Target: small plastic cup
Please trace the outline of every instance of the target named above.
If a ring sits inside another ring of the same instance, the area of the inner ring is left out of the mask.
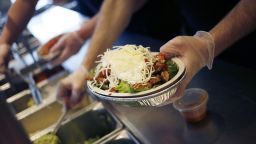
[[[185,119],[189,122],[198,122],[205,118],[206,114],[208,98],[208,94],[207,91],[204,90],[199,88],[190,88],[186,90],[185,91],[184,96],[177,100],[173,103],[174,108],[178,110]]]

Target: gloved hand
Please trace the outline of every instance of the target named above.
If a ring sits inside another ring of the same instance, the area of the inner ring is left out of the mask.
[[[4,73],[6,69],[8,61],[9,61],[9,56],[8,58],[10,49],[11,46],[8,44],[0,44],[0,73]]]
[[[76,33],[78,32],[71,32],[62,36],[54,46],[50,49],[50,53],[60,52],[60,54],[50,63],[54,66],[61,64],[63,62],[71,56],[75,54],[79,51],[82,46],[84,42],[84,40]]]
[[[211,70],[214,57],[214,52],[215,46],[213,37],[207,32],[202,31],[198,31],[194,36],[179,36],[174,38],[168,42],[160,48],[160,52],[164,53],[169,57],[179,57],[184,63],[186,67],[186,75],[184,79],[178,88],[176,94],[175,94],[178,98],[178,96],[182,96],[186,87],[196,73],[202,68],[207,65],[207,67]]]
[[[81,66],[76,71],[65,78],[61,80],[58,86],[57,93],[57,99],[66,104],[66,106],[71,108],[77,104],[81,101],[83,97],[83,93],[85,92],[86,81],[89,77],[89,75],[88,71],[85,67]]]

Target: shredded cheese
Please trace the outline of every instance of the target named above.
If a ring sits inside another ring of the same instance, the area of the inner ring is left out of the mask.
[[[94,82],[96,82],[95,77],[96,79],[101,72],[110,73],[106,78],[109,82],[109,88],[111,88],[117,86],[120,80],[126,81],[130,84],[143,83],[145,83],[149,81],[153,72],[153,65],[155,60],[154,56],[150,53],[149,49],[142,46],[130,45],[127,45],[123,46],[117,46],[112,50],[107,50],[103,55],[99,55],[100,59],[101,60],[97,61],[98,64],[96,68],[96,74],[94,78]],[[100,85],[103,85],[104,81],[103,83]]]

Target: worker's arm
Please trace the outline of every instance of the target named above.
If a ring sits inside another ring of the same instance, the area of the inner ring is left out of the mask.
[[[6,23],[1,34],[0,39],[0,73],[2,73],[4,72],[6,68],[6,64],[8,63],[8,59],[7,59],[10,48],[12,44],[23,30],[26,26],[28,22],[32,16],[35,10],[35,6],[36,6],[38,0],[16,0],[15,2],[10,8],[8,12],[7,22]]]
[[[215,45],[215,55],[217,55],[221,53],[225,49],[241,38],[248,34],[248,33],[253,31],[256,27],[256,1],[254,0],[241,0],[226,17],[215,26],[210,32],[214,39]]]
[[[145,2],[145,0],[105,0],[102,6],[97,18],[97,22],[96,26],[88,51],[85,56],[83,62],[84,66],[89,70],[92,66],[97,56],[102,53],[108,48],[111,48],[113,43],[117,40],[118,37],[123,31],[127,26],[131,18],[133,13],[141,7]]]
[[[66,78],[63,79],[60,83],[57,92],[57,97],[63,100],[67,105],[71,107],[78,103],[81,99],[83,95],[84,88],[86,80],[89,76],[88,69],[91,69],[98,55],[104,52],[107,48],[111,48],[113,44],[118,37],[124,30],[127,26],[131,18],[133,13],[141,7],[145,2],[145,0],[105,0],[102,6],[100,11],[97,15],[96,20],[96,25],[94,29],[91,42],[87,52],[85,56],[81,67],[73,73]]]
[[[211,70],[214,56],[216,56],[226,49],[231,45],[244,36],[253,31],[256,27],[256,0],[241,0],[227,15],[227,16],[222,19],[210,32],[199,31],[193,36],[178,36],[171,40],[161,47],[160,51],[167,54],[171,56],[176,56],[180,58],[184,63],[186,67],[186,76],[182,83],[179,87],[176,94],[179,96],[183,95],[185,89],[195,74],[205,66],[209,66],[207,67]]]
[[[0,43],[7,43],[11,45],[17,38],[18,36],[26,26],[31,17],[32,17],[35,10],[35,6],[36,6],[38,0],[16,0],[15,2],[10,8],[8,12],[8,17],[6,25],[5,25],[2,33],[0,39]]]

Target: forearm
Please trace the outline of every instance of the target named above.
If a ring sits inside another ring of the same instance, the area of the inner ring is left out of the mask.
[[[97,56],[98,55],[104,52],[107,48],[111,48],[111,47],[114,42],[127,26],[133,13],[143,5],[145,1],[143,0],[137,1],[139,0],[105,0],[98,15],[96,28],[95,28],[89,48],[87,52],[83,61],[83,63],[87,69],[92,67]]]
[[[85,40],[92,35],[93,32],[96,26],[96,22],[97,22],[98,15],[96,15],[94,16],[83,24],[79,30],[77,31],[80,37],[84,40]]]
[[[38,0],[16,0],[16,1],[10,8],[8,12],[8,17],[7,22],[4,28],[0,38],[0,43],[6,43],[11,44],[16,40],[18,36],[21,32],[26,26],[28,22],[32,16],[34,12],[35,8],[35,6]]]
[[[255,9],[256,11],[256,5],[255,0],[241,0],[231,12],[221,21],[210,31],[214,39],[215,43],[215,56],[219,54],[235,42],[252,31],[256,28],[256,14]]]

